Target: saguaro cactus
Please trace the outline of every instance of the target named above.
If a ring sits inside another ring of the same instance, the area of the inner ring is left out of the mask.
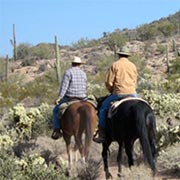
[[[7,54],[6,56],[6,60],[5,73],[5,79],[7,82],[8,78],[9,66],[9,59]]]
[[[55,66],[56,70],[57,79],[60,84],[61,77],[60,62],[59,45],[58,47],[57,35],[56,37],[55,35],[55,46],[56,60]]]
[[[174,38],[173,40],[173,50],[175,53],[175,57],[179,56],[178,55],[177,48]]]
[[[168,50],[168,46],[166,44],[166,59],[167,69],[167,73],[169,73],[170,69],[169,61]]]
[[[13,57],[16,62],[17,59],[17,50],[16,41],[16,37],[15,24],[13,24],[13,41],[11,38],[11,43],[13,47]]]

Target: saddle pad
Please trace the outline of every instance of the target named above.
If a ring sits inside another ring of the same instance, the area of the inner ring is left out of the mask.
[[[108,114],[108,116],[106,117],[111,118],[114,113],[114,111],[118,106],[124,102],[131,100],[139,100],[144,102],[148,105],[150,106],[148,103],[148,102],[141,98],[135,97],[129,97],[113,102],[109,109]]]

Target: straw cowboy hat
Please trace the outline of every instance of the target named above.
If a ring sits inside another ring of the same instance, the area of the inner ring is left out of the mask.
[[[118,51],[116,52],[117,54],[122,55],[130,56],[131,54],[128,48],[127,47],[123,47]]]
[[[74,58],[72,62],[73,63],[82,64],[86,63],[82,61],[80,57],[74,56]]]

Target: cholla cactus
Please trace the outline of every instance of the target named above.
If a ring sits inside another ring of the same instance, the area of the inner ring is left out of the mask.
[[[26,110],[23,105],[24,104],[16,104],[18,105],[14,107],[10,110],[10,114],[12,117],[13,122],[14,120],[16,131],[17,131],[19,135],[19,139],[21,139],[25,137],[26,137],[30,138],[31,134],[31,131],[32,125],[34,121],[33,114],[36,114],[32,111],[30,114],[30,118],[27,114]]]
[[[159,149],[162,149],[168,146],[180,141],[180,127],[179,125],[172,127],[168,127],[164,125],[162,125],[158,128],[157,129],[158,134],[157,132],[158,137],[157,135]]]
[[[154,91],[145,90],[143,91],[144,97],[150,104],[154,110],[156,114],[162,117],[169,115],[176,117],[177,117],[180,112],[179,105],[180,107],[180,96],[177,95],[177,92],[176,94],[174,93],[162,94],[158,94]]]
[[[18,104],[11,109],[10,110],[8,118],[9,120],[10,118],[15,125],[16,134],[17,132],[18,134],[18,138],[16,139],[20,140],[26,138],[32,138],[33,134],[32,131],[35,126],[33,125],[37,125],[36,122],[44,123],[49,117],[49,112],[48,114],[50,108],[49,107],[47,104],[43,103],[41,106],[34,108],[35,107],[28,109],[30,110],[25,109],[24,105],[22,104]]]
[[[0,149],[8,149],[8,148],[13,146],[14,143],[13,142],[11,138],[9,137],[11,136],[5,135],[0,135]]]
[[[19,166],[23,169],[27,168],[28,167],[28,163],[23,159],[19,160],[16,159],[15,162],[15,164]]]
[[[36,117],[41,115],[41,113],[38,108],[31,108],[27,114],[27,116],[31,119],[32,123],[35,122]]]

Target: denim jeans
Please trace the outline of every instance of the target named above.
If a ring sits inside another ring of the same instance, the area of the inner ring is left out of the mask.
[[[60,101],[59,104],[56,105],[53,110],[53,128],[55,129],[56,128],[60,128],[60,120],[58,118],[58,110],[60,105],[65,102],[69,100],[68,99],[65,95]]]
[[[99,110],[98,119],[99,117],[99,122],[98,127],[103,128],[105,128],[105,120],[107,116],[108,111],[110,107],[112,101],[115,101],[119,99],[125,97],[123,96],[128,96],[137,97],[137,95],[135,92],[134,94],[118,95],[112,94],[106,98],[102,104],[102,105]]]

